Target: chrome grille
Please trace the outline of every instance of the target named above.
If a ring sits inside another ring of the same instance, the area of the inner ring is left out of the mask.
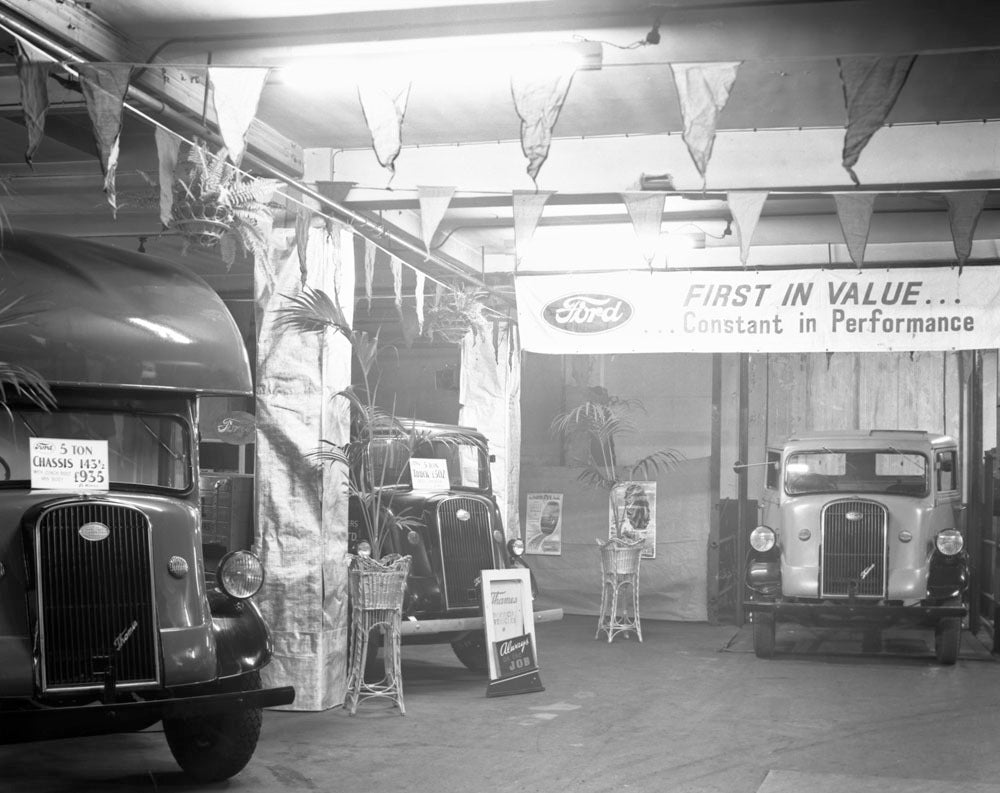
[[[480,605],[476,584],[482,570],[495,568],[492,534],[492,505],[488,500],[469,497],[451,497],[441,502],[437,511],[437,517],[445,587],[446,609],[474,607]],[[459,510],[469,512],[469,520],[458,520]]]
[[[111,659],[116,687],[132,688],[157,682],[159,672],[157,639],[150,558],[150,526],[143,512],[124,505],[96,502],[63,505],[44,512],[35,527],[36,570],[39,594],[40,641],[43,691],[102,688]],[[84,539],[78,530],[86,523],[101,523],[110,530],[107,538],[95,541]],[[121,646],[115,651],[116,637]]]
[[[824,509],[822,530],[823,535],[820,589],[822,597],[847,597],[880,598],[885,596],[886,542],[887,512],[883,506],[873,502],[852,500],[831,503]]]

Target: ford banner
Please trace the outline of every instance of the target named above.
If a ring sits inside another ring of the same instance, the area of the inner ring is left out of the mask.
[[[558,354],[608,354],[630,352],[778,352],[935,351],[995,347],[1000,334],[1000,266],[966,266],[960,275],[957,268],[927,268],[812,270],[667,271],[518,276],[516,282],[518,321],[524,351]]]

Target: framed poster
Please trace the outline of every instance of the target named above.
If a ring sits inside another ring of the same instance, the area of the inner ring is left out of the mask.
[[[644,547],[641,555],[643,559],[655,559],[656,545],[656,481],[650,482],[626,482],[612,491],[609,500],[609,538],[615,534],[614,519],[616,513],[624,518],[623,529],[643,540]]]
[[[519,568],[482,571],[482,591],[483,612],[490,678],[486,693],[487,697],[543,691],[538,672],[530,578],[530,570]]]
[[[528,493],[526,507],[525,540],[525,550],[527,554],[561,555],[561,538],[563,493]]]

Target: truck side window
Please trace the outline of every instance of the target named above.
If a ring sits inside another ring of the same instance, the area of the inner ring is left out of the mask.
[[[958,490],[956,452],[952,450],[938,452],[936,458],[937,492],[953,491]]]
[[[778,489],[780,481],[780,451],[768,450],[766,460],[766,477],[765,486],[769,489]]]

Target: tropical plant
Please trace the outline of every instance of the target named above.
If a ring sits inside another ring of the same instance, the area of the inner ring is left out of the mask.
[[[409,461],[431,447],[431,443],[449,445],[473,444],[482,447],[479,437],[457,430],[448,432],[436,431],[431,436],[414,422],[396,417],[394,408],[387,410],[377,405],[378,378],[377,363],[379,350],[378,335],[352,329],[337,301],[321,290],[305,287],[299,295],[283,295],[289,304],[277,312],[276,327],[303,333],[323,333],[330,329],[348,339],[362,381],[352,385],[334,395],[347,399],[351,410],[351,429],[349,442],[340,445],[321,438],[321,447],[310,455],[320,463],[345,465],[348,495],[357,502],[364,530],[370,541],[373,558],[380,559],[390,534],[397,531],[408,532],[422,524],[421,515],[394,508],[393,502],[399,486],[407,484]]]
[[[627,523],[635,526],[636,522],[642,522],[644,493],[633,486],[636,480],[644,481],[654,479],[661,473],[674,470],[684,458],[680,452],[671,448],[657,450],[630,465],[619,462],[616,449],[616,439],[637,429],[633,416],[636,411],[645,411],[641,401],[613,396],[603,387],[593,386],[588,389],[585,400],[575,407],[559,414],[552,420],[550,430],[555,436],[578,433],[583,435],[588,442],[588,458],[579,462],[583,467],[576,479],[588,486],[609,492],[616,538],[628,534]],[[630,516],[637,520],[627,520]]]
[[[238,247],[252,255],[266,255],[270,247],[270,237],[273,219],[269,204],[279,183],[273,179],[258,179],[243,172],[228,160],[225,147],[213,155],[203,143],[188,146],[186,157],[181,160],[174,175],[172,218],[171,225],[181,231],[187,241],[205,247],[219,246],[222,258],[229,268],[234,263]]]
[[[42,409],[47,410],[54,408],[56,404],[55,398],[48,384],[39,372],[24,366],[0,361],[0,408],[9,413],[8,403],[11,397],[26,399]],[[23,298],[18,297],[0,305],[0,329],[21,325],[28,321],[32,313],[30,309],[19,308]],[[0,301],[4,295],[4,291],[0,289]]]

